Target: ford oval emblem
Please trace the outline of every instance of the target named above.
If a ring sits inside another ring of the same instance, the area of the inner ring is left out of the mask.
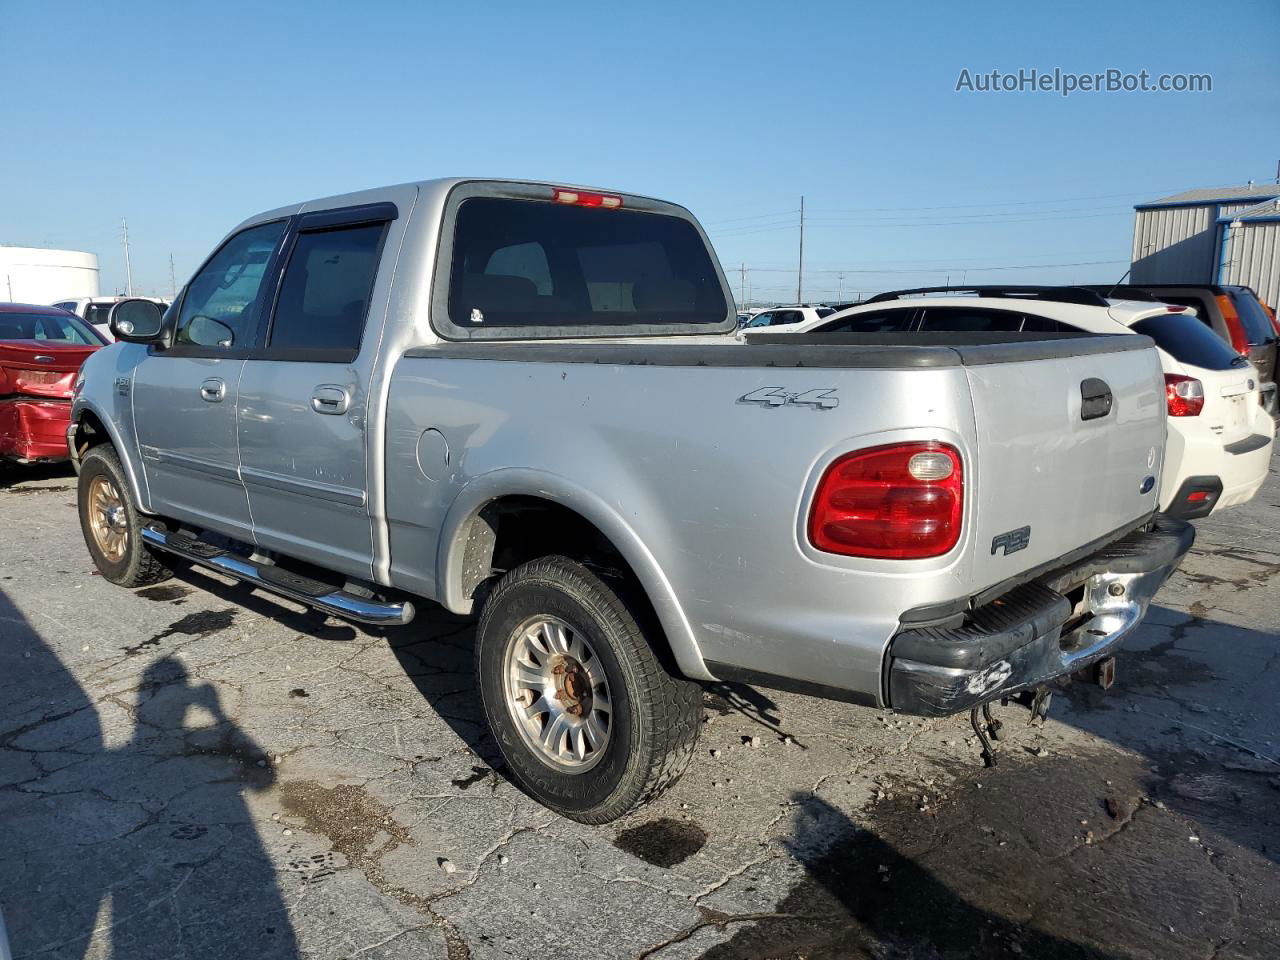
[[[1140,486],[1140,494],[1147,494],[1155,487],[1155,480],[1154,476],[1149,475],[1144,478]]]

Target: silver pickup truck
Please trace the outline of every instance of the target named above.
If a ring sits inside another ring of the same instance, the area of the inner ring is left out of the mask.
[[[370,624],[406,624],[423,600],[477,617],[477,690],[512,777],[545,805],[586,823],[612,820],[674,783],[693,754],[704,680],[743,681],[931,717],[977,708],[1108,660],[1191,543],[1192,528],[1155,513],[1165,430],[1161,364],[1147,337],[1074,334],[921,334],[738,341],[732,297],[703,230],[684,208],[645,197],[526,182],[455,179],[403,185],[289,206],[249,218],[224,239],[164,315],[148,300],[118,303],[110,320],[119,342],[90,356],[77,383],[68,444],[79,469],[80,518],[89,552],[106,579],[129,588],[166,578],[177,562],[201,565],[335,615]]]

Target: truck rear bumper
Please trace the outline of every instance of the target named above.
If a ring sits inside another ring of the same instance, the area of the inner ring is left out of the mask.
[[[926,716],[944,716],[1067,675],[1110,655],[1140,623],[1152,598],[1194,542],[1194,529],[1186,522],[1160,514],[1148,529],[1133,532],[1088,557],[1015,588],[969,613],[961,626],[906,628],[891,639],[886,658],[886,701],[897,712]]]

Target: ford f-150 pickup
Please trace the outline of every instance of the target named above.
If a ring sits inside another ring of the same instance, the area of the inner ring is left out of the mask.
[[[546,806],[587,823],[614,819],[676,781],[695,749],[703,681],[737,681],[793,689],[920,716],[967,712],[1109,660],[1192,542],[1191,527],[1156,513],[1165,434],[1164,378],[1149,338],[1043,333],[906,334],[736,339],[734,301],[702,228],[683,207],[634,195],[515,181],[452,179],[403,185],[284,207],[251,218],[229,233],[164,314],[150,301],[124,300],[111,313],[117,343],[90,356],[76,385],[68,445],[79,466],[80,517],[88,550],[106,579],[129,588],[166,578],[177,562],[198,564],[338,616],[370,624],[406,624],[423,601],[477,617],[477,693],[513,779]]]

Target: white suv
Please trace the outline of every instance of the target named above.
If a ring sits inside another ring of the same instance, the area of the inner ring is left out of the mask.
[[[803,305],[779,306],[753,312],[743,325],[743,329],[767,327],[790,326],[813,323],[837,313],[834,307],[823,306]]]
[[[936,332],[944,343],[947,332],[1033,332],[1038,340],[1048,333],[1144,334],[1155,340],[1165,372],[1168,442],[1160,492],[1160,509],[1185,520],[1206,516],[1220,508],[1246,502],[1254,496],[1267,478],[1276,425],[1261,404],[1260,379],[1252,365],[1204,325],[1188,307],[1159,303],[1106,299],[1094,291],[1068,287],[979,287],[966,294],[953,288],[922,288],[884,293],[858,306],[831,315],[767,333],[869,335],[907,331]],[[747,330],[745,335],[758,338],[767,332]]]

